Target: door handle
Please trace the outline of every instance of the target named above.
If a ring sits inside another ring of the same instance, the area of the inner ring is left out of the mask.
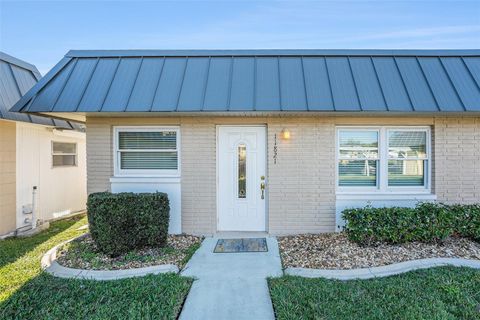
[[[262,182],[260,184],[261,194],[261,198],[263,201],[264,197],[265,187],[266,187],[265,182],[264,183],[265,178],[266,177],[262,176],[261,177]]]

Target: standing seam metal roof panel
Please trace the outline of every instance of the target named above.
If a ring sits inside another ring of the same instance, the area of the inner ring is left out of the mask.
[[[387,110],[384,97],[372,62],[370,57],[350,57],[350,63],[360,102],[364,111],[385,111]]]
[[[423,58],[419,60],[422,69],[429,83],[441,111],[464,111],[464,108],[460,99],[452,84],[450,79],[438,58],[429,58]]]
[[[255,106],[255,59],[246,57],[237,57],[233,59],[231,81],[229,108],[226,110],[235,111],[253,111]]]
[[[29,110],[34,111],[41,111],[44,109],[43,106],[50,105],[50,111],[53,111],[58,97],[63,89],[68,78],[75,65],[76,60],[71,60],[58,74],[58,76],[54,77],[34,98]]]
[[[134,50],[130,51],[72,51],[16,104],[12,110],[30,112],[50,112],[54,111],[95,112],[157,112],[180,111],[188,112],[211,111],[333,111],[421,112],[480,111],[480,50],[443,51],[439,50],[259,50],[243,51],[215,50],[166,51]]]
[[[87,112],[100,111],[114,77],[116,71],[120,62],[120,58],[104,58],[100,59],[92,75],[78,107],[78,109],[84,110]]]
[[[43,125],[56,127],[64,129],[69,129],[82,130],[78,124],[61,120],[55,120],[47,117],[10,112],[9,109],[23,97],[33,87],[41,80],[41,76],[35,66],[1,52],[0,53],[0,119],[5,119]],[[30,105],[32,100],[28,100]]]
[[[385,98],[387,105],[388,111],[401,111],[405,112],[414,110],[404,84],[404,81],[398,71],[394,57],[376,57],[372,58]]]
[[[134,111],[143,112],[151,110],[155,92],[161,73],[163,69],[164,59],[147,58],[144,58],[131,94],[126,111]]]
[[[178,100],[186,67],[187,58],[170,58],[165,60],[162,70],[161,76],[157,87],[152,108],[151,111],[175,111],[178,104]]]
[[[326,60],[327,64],[327,71],[331,86],[335,109],[335,111],[357,111],[361,109],[352,74],[348,59],[347,57],[333,57]]]
[[[57,101],[54,106],[53,111],[60,112],[74,111],[77,109],[83,94],[93,73],[95,67],[99,60],[95,58],[91,58],[89,59],[84,59],[78,60],[67,81]]]
[[[227,110],[229,101],[231,80],[232,58],[218,58],[216,59],[212,59],[210,63],[210,69],[208,75],[207,86],[205,92],[205,96],[202,109],[205,111]]]
[[[101,111],[119,111],[117,110],[125,111],[129,99],[139,72],[143,58],[122,58],[113,79]]]
[[[412,57],[400,57],[395,59],[401,75],[404,80],[405,85],[415,111],[427,111],[438,110],[436,102],[431,90],[416,58]]]
[[[465,65],[461,59],[457,58],[453,58],[449,57],[447,58],[442,58],[440,59],[445,69],[448,73],[453,84],[457,92],[465,107],[466,111],[480,111],[480,106],[477,101],[480,101],[480,93],[479,88]]]
[[[334,104],[332,96],[332,91],[326,66],[326,62],[324,57],[303,57],[303,64],[305,83],[308,105],[310,111],[334,111]]]
[[[269,110],[278,110],[281,108],[280,89],[278,58],[274,57],[259,57],[255,59],[256,63],[255,72],[255,110],[260,110],[264,111]]]
[[[201,111],[203,108],[204,97],[208,75],[210,58],[188,58],[187,64],[180,93],[177,109],[179,111]]]
[[[279,60],[279,65],[280,93],[282,105],[282,110],[287,111],[299,111],[308,109],[306,98],[306,92],[301,58],[295,57],[281,57]]]

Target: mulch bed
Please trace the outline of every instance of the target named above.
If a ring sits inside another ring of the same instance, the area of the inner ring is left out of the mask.
[[[162,248],[154,247],[134,250],[126,254],[113,258],[100,252],[89,234],[84,237],[77,239],[61,247],[57,252],[57,262],[63,266],[73,268],[95,270],[114,270],[138,268],[164,264],[173,264],[182,269],[199,246],[204,238],[188,235],[168,235],[167,246]]]
[[[328,233],[324,234],[310,234],[282,237],[277,238],[284,267],[296,267],[326,269],[350,269],[380,266],[417,259],[428,258],[453,258],[480,259],[480,243],[463,238],[450,237],[441,244],[411,243],[396,245],[360,246],[348,240],[345,233]]]

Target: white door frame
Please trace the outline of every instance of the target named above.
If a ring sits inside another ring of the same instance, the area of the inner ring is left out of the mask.
[[[269,173],[268,164],[268,132],[266,124],[250,124],[246,125],[238,124],[226,124],[222,125],[216,125],[216,222],[216,232],[222,232],[222,230],[219,230],[220,204],[219,206],[219,131],[220,127],[250,127],[265,128],[265,170],[266,178],[265,182],[267,186],[265,190],[265,232],[268,232],[269,228],[269,223],[268,225],[269,217],[269,191],[269,178],[268,171]]]

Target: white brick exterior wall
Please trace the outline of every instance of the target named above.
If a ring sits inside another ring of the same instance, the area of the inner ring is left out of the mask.
[[[454,202],[480,202],[480,131],[480,117],[434,117],[321,117],[200,117],[129,118],[87,118],[88,193],[111,189],[109,180],[113,173],[112,128],[116,125],[179,125],[181,129],[182,197],[182,232],[197,234],[213,234],[216,230],[216,124],[266,124],[268,132],[268,231],[273,234],[284,234],[330,232],[335,230],[335,125],[432,125],[433,149],[432,189],[436,192],[439,201]],[[291,139],[287,141],[280,139],[280,133],[285,127],[291,131]],[[277,135],[277,163],[274,165],[273,152],[276,133]]]

